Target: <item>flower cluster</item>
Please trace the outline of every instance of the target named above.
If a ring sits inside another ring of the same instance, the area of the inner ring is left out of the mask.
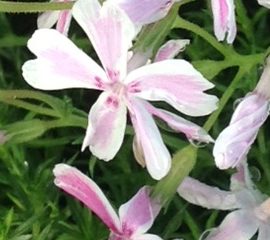
[[[37,58],[25,62],[22,68],[24,78],[28,84],[35,88],[43,90],[55,90],[75,88],[94,89],[102,92],[97,100],[90,108],[88,123],[81,150],[89,149],[99,160],[110,161],[116,156],[124,140],[128,116],[134,129],[133,149],[136,160],[147,169],[152,178],[158,181],[167,175],[171,167],[171,155],[164,142],[153,117],[163,120],[173,130],[184,134],[188,139],[206,143],[215,142],[213,152],[217,167],[221,169],[236,167],[237,171],[231,178],[230,191],[225,191],[202,183],[190,177],[186,177],[178,189],[179,195],[189,202],[209,209],[232,210],[219,226],[211,231],[205,239],[212,240],[248,240],[258,232],[258,240],[267,240],[270,235],[270,199],[259,192],[251,181],[247,165],[247,154],[261,127],[269,115],[270,85],[270,56],[267,60],[263,73],[255,90],[245,96],[235,110],[228,127],[223,130],[215,141],[203,128],[179,116],[176,112],[195,117],[208,115],[217,109],[218,97],[204,92],[215,87],[185,59],[172,59],[189,44],[189,40],[169,40],[152,57],[152,50],[138,51],[133,46],[136,37],[144,25],[160,20],[167,15],[174,3],[181,0],[108,0],[101,3],[97,0],[77,0],[71,10],[45,12],[38,17],[38,28],[28,42],[28,48]],[[109,240],[161,240],[159,236],[146,233],[152,225],[162,206],[158,200],[152,197],[151,187],[144,186],[126,203],[121,205],[117,214],[97,184],[77,169],[64,164],[59,164],[54,167],[55,185],[74,197],[97,215],[110,231]],[[232,44],[236,36],[235,6],[233,0],[211,0],[214,23],[214,33],[219,42],[226,38],[228,44]],[[73,17],[89,39],[99,59],[100,65],[81,50],[67,37]],[[156,101],[162,101],[171,106],[172,112],[156,107]],[[269,7],[269,1],[258,1],[261,5]],[[5,141],[5,136],[0,134],[0,144]],[[68,0],[51,0],[65,2]],[[56,29],[49,29],[56,25]]]

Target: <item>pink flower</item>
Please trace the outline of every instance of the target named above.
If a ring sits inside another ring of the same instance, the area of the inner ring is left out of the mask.
[[[211,0],[211,3],[214,21],[214,32],[216,37],[219,41],[223,41],[225,38],[226,32],[227,34],[227,42],[231,44],[234,40],[236,36],[236,26],[235,13],[234,8],[235,10],[234,1],[232,0]]]
[[[161,238],[156,235],[146,234],[146,232],[152,225],[156,216],[160,210],[160,206],[151,199],[149,195],[151,190],[147,187],[144,187],[139,190],[133,198],[132,198],[126,203],[120,206],[118,216],[105,196],[100,188],[96,184],[96,183],[76,169],[65,164],[57,164],[53,171],[55,178],[55,185],[82,202],[101,219],[106,226],[110,229],[111,233],[109,239],[112,240],[161,240]]]
[[[61,33],[67,36],[69,28],[72,16],[71,11],[69,10],[65,10],[63,11],[50,11],[40,14],[37,20],[37,24],[39,29],[42,28],[52,28],[56,23],[56,29]],[[70,0],[50,0],[53,2],[67,2]]]
[[[247,94],[237,107],[234,113],[230,122],[229,126],[222,131],[216,140],[213,151],[213,153],[217,167],[221,169],[226,169],[230,167],[235,167],[244,159],[245,159],[252,144],[255,140],[258,132],[260,128],[267,118],[269,114],[270,84],[270,57],[258,84],[255,90],[251,93]]]
[[[249,176],[246,166],[240,165],[237,173],[232,176],[231,183],[231,191],[224,191],[217,188],[209,186],[189,177],[185,179],[179,187],[178,190],[179,195],[189,202],[210,209],[229,210],[233,211],[228,214],[222,222],[220,226],[212,230],[208,236],[203,238],[206,240],[249,240],[258,230],[258,240],[268,240],[270,235],[270,198],[266,197],[257,190],[254,187]]]
[[[120,8],[114,5],[105,3],[102,8],[97,0],[88,1],[78,0],[73,7],[73,16],[85,31],[92,43],[103,66],[104,70],[89,57],[80,50],[66,37],[54,30],[45,29],[36,31],[28,43],[29,48],[38,58],[26,62],[23,66],[23,75],[26,81],[35,88],[46,90],[73,88],[86,88],[102,90],[103,92],[91,109],[89,115],[89,123],[82,147],[83,151],[88,145],[95,156],[106,161],[111,160],[117,153],[123,141],[127,119],[127,111],[128,109],[135,131],[137,140],[141,145],[147,168],[153,178],[159,179],[165,176],[170,169],[171,157],[163,142],[160,134],[151,114],[158,116],[158,109],[153,110],[145,100],[160,101],[165,101],[179,111],[192,116],[200,116],[208,114],[216,109],[217,97],[202,92],[215,86],[208,81],[185,60],[166,60],[144,66],[127,73],[127,55],[134,33],[134,25]],[[176,127],[177,116],[163,111],[159,116],[163,119]],[[190,123],[180,120],[179,124],[188,128]],[[206,137],[204,132],[202,138]]]

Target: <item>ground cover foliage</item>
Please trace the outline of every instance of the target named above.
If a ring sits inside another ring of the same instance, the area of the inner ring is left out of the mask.
[[[0,239],[17,240],[33,239],[38,240],[87,240],[98,240],[107,239],[109,233],[99,219],[80,203],[62,192],[54,186],[52,170],[55,164],[64,162],[75,166],[93,179],[102,189],[112,204],[116,209],[134,195],[141,186],[158,184],[134,159],[132,145],[134,133],[130,124],[127,128],[123,145],[113,161],[107,163],[98,160],[88,150],[80,151],[87,124],[88,111],[97,98],[98,91],[77,89],[46,92],[40,92],[30,87],[23,79],[21,68],[22,64],[33,56],[26,47],[26,43],[36,28],[37,14],[7,13],[0,13],[0,128],[8,136],[8,140],[0,146]],[[269,52],[270,39],[269,34],[269,10],[258,5],[256,1],[235,0],[237,17],[238,35],[233,45],[218,42],[213,36],[213,22],[209,1],[196,1],[185,1],[181,6],[173,7],[170,14],[160,22],[145,27],[138,37],[144,48],[152,45],[155,50],[168,39],[190,39],[191,43],[186,48],[178,57],[188,60],[208,79],[217,86],[209,92],[220,98],[219,109],[210,116],[190,119],[200,125],[204,125],[214,139],[229,122],[235,106],[244,95],[254,89],[262,71],[265,58]],[[217,226],[225,216],[224,212],[208,210],[190,204],[175,194],[165,201],[164,206],[150,231],[166,239],[182,238],[188,240],[198,239],[205,230]],[[261,191],[270,196],[270,145],[269,132],[269,119],[260,130],[256,141],[253,145],[248,156],[249,167],[253,180]],[[212,154],[212,143],[202,147],[197,143],[192,143],[197,149],[196,162],[189,175],[206,183],[225,189],[229,189],[229,176],[235,171],[231,169],[224,171],[218,170],[215,166]],[[172,154],[177,154],[173,161],[181,161],[180,151],[190,144],[183,135],[170,130],[165,124],[157,120],[164,142]],[[90,56],[97,59],[91,44],[77,24],[73,20],[69,37]],[[169,19],[175,12],[178,16],[173,21]],[[172,110],[161,102],[156,104]],[[159,40],[154,42],[151,34]],[[158,31],[166,26],[166,31]],[[178,174],[184,174],[184,170]]]

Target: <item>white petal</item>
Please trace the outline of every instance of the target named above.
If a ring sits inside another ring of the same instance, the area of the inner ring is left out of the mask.
[[[154,217],[153,211],[152,200],[150,196],[150,189],[146,187],[143,187],[126,203],[122,205],[119,209],[119,215],[122,227],[123,233],[127,233],[130,237],[135,235],[139,235],[146,232],[152,225],[154,221]]]
[[[32,87],[45,90],[53,90],[69,88],[83,88],[104,89],[106,88],[105,83],[107,79],[105,72],[89,57],[78,48],[67,38],[62,34],[55,30],[51,29],[41,29],[36,31],[28,42],[28,47],[37,57],[37,59],[27,61],[22,68],[24,78]]]
[[[48,11],[39,15],[37,19],[37,25],[39,29],[42,28],[52,28],[57,22],[59,15],[60,11]]]
[[[248,240],[252,238],[252,237],[256,232],[258,228],[259,224],[257,220],[254,215],[251,211],[238,210],[231,213],[227,215],[219,227],[211,232],[209,236],[205,239],[208,240]]]
[[[261,224],[260,228],[259,226],[259,230],[258,239],[256,240],[269,240],[270,234],[270,227],[269,223],[264,223],[266,224]]]
[[[214,87],[214,85],[208,81],[196,70],[195,70],[191,64],[184,60],[166,60],[145,66],[144,66],[129,73],[125,81],[128,83],[129,91],[134,93],[135,95],[148,100],[159,101],[165,101],[178,110],[188,115],[195,116],[200,116],[209,114],[217,108],[217,103],[218,99],[214,95],[209,95],[203,92],[204,91]]]
[[[146,166],[150,174],[153,178],[158,180],[164,177],[168,172],[171,166],[171,157],[167,149],[162,140],[161,136],[157,127],[152,117],[145,108],[142,100],[137,99],[133,98],[134,99],[130,99],[130,104],[129,106],[130,114],[137,140],[141,145],[143,153],[145,160]]]
[[[90,39],[106,71],[109,77],[113,81],[117,81],[123,78],[126,74],[128,49],[130,46],[135,33],[135,28],[124,12],[118,7],[116,5],[104,3],[103,7],[101,8],[97,0],[90,1],[82,0],[78,0],[73,7],[73,16],[86,33]]]
[[[174,2],[173,0],[156,0],[152,1],[146,0],[106,0],[108,1],[115,4],[119,5],[127,14],[132,21],[136,24],[141,25],[148,24],[157,21],[166,16],[166,15]]]
[[[139,236],[135,236],[130,240],[161,240],[163,239],[159,237],[159,236],[151,234],[144,234]]]
[[[208,133],[201,127],[177,115],[165,110],[155,108],[150,104],[146,103],[146,107],[151,114],[156,116],[166,122],[170,128],[171,127],[175,131],[184,133],[188,139],[191,139],[196,140],[200,142],[204,142],[208,143],[210,142],[214,142],[214,141]]]
[[[180,196],[190,203],[204,207],[210,209],[216,209],[227,210],[234,209],[240,207],[233,192],[225,191],[221,190],[216,187],[209,186],[197,180],[190,177],[186,177],[180,185],[177,190]]]
[[[184,39],[180,39],[178,40],[171,40],[166,42],[158,51],[155,57],[154,63],[155,62],[156,62],[168,59],[172,59],[178,54],[182,51],[184,51],[185,47],[190,43],[190,40]]]
[[[127,110],[125,105],[122,99],[116,95],[112,93],[103,92],[98,99],[91,109],[89,115],[87,131],[83,144],[82,149],[83,150],[88,146],[90,147],[90,151],[96,156],[101,159],[108,161],[112,159],[116,154],[120,148],[123,141],[125,131],[126,123],[126,118]]]
[[[78,170],[65,164],[57,164],[53,171],[55,178],[54,182],[56,186],[62,189],[77,199],[81,201],[102,220],[109,228],[115,232],[119,232],[120,226],[120,222],[117,215],[107,199],[101,190],[96,183],[89,178]]]

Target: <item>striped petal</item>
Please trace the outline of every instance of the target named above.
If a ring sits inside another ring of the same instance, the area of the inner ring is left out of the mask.
[[[121,98],[114,94],[113,93],[103,92],[100,96],[97,101],[92,107],[89,114],[87,132],[83,142],[82,150],[89,146],[92,153],[99,158],[108,161],[112,159],[116,154],[120,148],[123,141],[125,131],[126,123],[126,118],[127,110],[125,105]]]
[[[115,232],[120,232],[120,223],[118,217],[116,213],[105,196],[101,190],[96,184],[96,183],[89,178],[78,170],[65,164],[57,164],[53,171],[55,178],[54,182],[56,186],[60,188],[66,192],[82,202],[102,220],[108,227],[110,229]]]
[[[88,88],[104,90],[107,79],[105,72],[94,61],[78,48],[67,38],[64,35],[53,29],[41,29],[36,31],[28,42],[28,47],[37,57],[36,59],[27,61],[22,68],[24,77],[28,84],[35,88],[45,90],[54,90],[70,88]]]

